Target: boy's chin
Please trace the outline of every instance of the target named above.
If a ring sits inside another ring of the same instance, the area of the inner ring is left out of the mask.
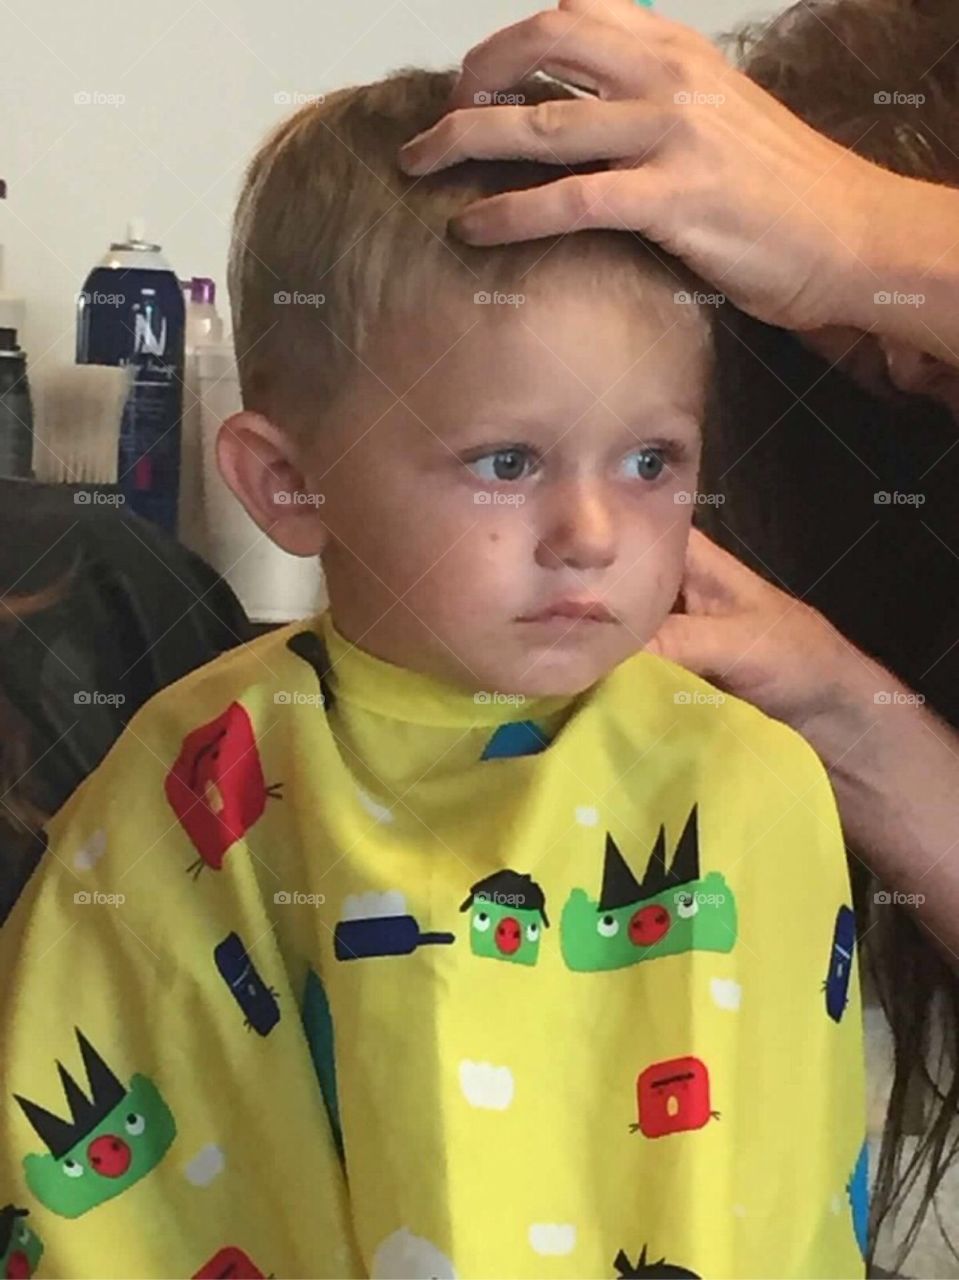
[[[546,697],[573,697],[583,693],[606,676],[622,659],[614,661],[589,660],[579,655],[574,661],[567,658],[550,662],[539,671],[521,668],[511,673],[500,673],[498,687],[500,692],[523,696],[528,699]]]

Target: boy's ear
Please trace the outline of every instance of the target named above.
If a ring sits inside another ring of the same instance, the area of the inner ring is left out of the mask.
[[[263,415],[250,411],[240,411],[224,421],[219,430],[216,443],[217,465],[226,483],[258,526],[272,541],[291,554],[304,557],[320,555],[329,536],[320,515],[322,497],[309,491],[288,436]]]

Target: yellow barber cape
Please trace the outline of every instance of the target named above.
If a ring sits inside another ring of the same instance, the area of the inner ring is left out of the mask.
[[[325,615],[232,652],[156,696],[49,826],[46,858],[0,933],[0,1277],[341,1277],[586,1280],[622,1277],[862,1277],[867,1212],[862,1047],[854,930],[842,837],[827,776],[813,752],[794,732],[664,660],[638,653],[578,700],[472,694],[373,658],[346,643]]]

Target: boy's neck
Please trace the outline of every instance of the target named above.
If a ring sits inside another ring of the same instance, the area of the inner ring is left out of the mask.
[[[316,619],[317,630],[325,642],[330,661],[329,679],[339,695],[364,705],[369,709],[427,723],[458,724],[497,724],[549,716],[573,704],[582,694],[543,695],[529,696],[519,693],[483,690],[445,675],[439,675],[397,664],[366,649],[360,641],[352,641],[338,629],[330,608]]]

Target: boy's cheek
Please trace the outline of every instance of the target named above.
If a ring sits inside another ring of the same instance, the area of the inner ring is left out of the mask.
[[[651,601],[664,595],[673,600],[683,576],[691,523],[690,507],[680,505],[651,520],[625,538],[619,550],[619,558],[623,584],[642,587],[646,598]]]
[[[470,496],[434,501],[427,495],[413,512],[405,512],[402,521],[394,527],[388,545],[388,554],[401,565],[410,585],[421,579],[433,591],[444,589],[447,584],[462,588],[471,583],[478,591],[489,577],[514,579],[524,566],[533,564],[537,538],[533,522],[525,515],[523,506],[501,504],[474,504]]]

